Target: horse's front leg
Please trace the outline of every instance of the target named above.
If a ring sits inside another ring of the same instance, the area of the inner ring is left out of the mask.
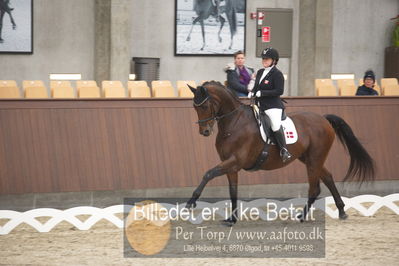
[[[4,11],[0,11],[0,43],[3,43],[4,41],[2,38],[2,34],[3,18],[5,13]]]
[[[227,175],[229,183],[229,187],[230,197],[232,205],[232,215],[228,218],[225,220],[223,220],[223,224],[227,226],[231,226],[235,224],[237,221],[238,216],[237,213],[237,198],[238,178],[238,174],[237,172],[227,173]]]
[[[11,13],[12,12],[8,12],[10,18],[10,22],[11,20],[13,30],[15,30],[17,26]]]
[[[190,200],[186,203],[186,208],[195,208],[196,206],[196,202],[200,196],[207,183],[214,178],[228,173],[236,172],[238,171],[237,166],[237,162],[236,157],[232,156],[215,167],[207,171],[202,180],[200,184],[194,191]]]
[[[203,45],[201,49],[200,48],[201,52],[204,48],[206,44],[205,37],[204,21],[202,19],[200,22],[201,26],[203,41]]]
[[[221,23],[220,28],[218,32],[218,38],[220,43],[222,42],[221,33],[223,27],[225,22],[225,20],[222,16],[218,16],[220,17],[220,21]]]
[[[190,41],[191,39],[191,34],[194,26],[200,19],[200,17],[197,17],[192,23],[192,25],[188,35],[186,39],[186,41]]]

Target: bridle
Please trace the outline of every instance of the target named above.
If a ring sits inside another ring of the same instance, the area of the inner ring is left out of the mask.
[[[214,120],[214,121],[218,121],[232,114],[237,111],[241,106],[241,105],[236,108],[232,111],[226,114],[219,116],[216,114],[215,113],[213,106],[215,105],[211,104],[211,117],[205,119],[199,120],[195,123],[199,124]],[[212,99],[210,95],[208,95],[201,103],[197,104],[194,101],[194,105],[197,107],[199,107],[201,106]]]

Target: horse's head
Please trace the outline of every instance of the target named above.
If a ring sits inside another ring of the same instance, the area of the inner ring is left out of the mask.
[[[196,88],[194,88],[189,85],[188,86],[194,95],[193,101],[193,105],[198,115],[199,133],[204,136],[210,136],[213,132],[213,127],[215,123],[219,109],[217,102],[213,99],[205,86],[199,86]]]

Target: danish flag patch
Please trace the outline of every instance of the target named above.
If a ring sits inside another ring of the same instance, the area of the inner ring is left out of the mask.
[[[286,138],[291,139],[289,138],[294,138],[294,132],[290,131],[285,132],[286,134]]]

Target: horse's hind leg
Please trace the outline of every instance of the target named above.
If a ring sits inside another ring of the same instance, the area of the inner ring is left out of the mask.
[[[234,34],[231,30],[230,40],[230,44],[229,49],[231,50],[234,44]]]
[[[334,181],[330,172],[329,172],[324,166],[322,170],[321,178],[323,182],[327,187],[330,191],[334,199],[337,208],[339,212],[339,218],[341,219],[345,219],[347,218],[347,214],[345,213],[344,208],[345,205],[335,185]]]
[[[307,164],[308,180],[309,183],[308,198],[307,204],[304,206],[303,213],[298,217],[302,223],[305,220],[310,208],[315,201],[319,195],[321,190],[320,189],[320,167],[315,167],[312,165]]]
[[[231,23],[235,23],[234,22],[230,22],[230,43],[229,50],[231,50],[233,46],[235,32],[232,28]],[[230,17],[232,21],[232,16],[234,16],[234,14],[233,13]]]
[[[221,16],[219,16],[221,24],[218,32],[218,39],[220,44],[222,42],[221,33],[223,27],[225,22],[225,19]]]

